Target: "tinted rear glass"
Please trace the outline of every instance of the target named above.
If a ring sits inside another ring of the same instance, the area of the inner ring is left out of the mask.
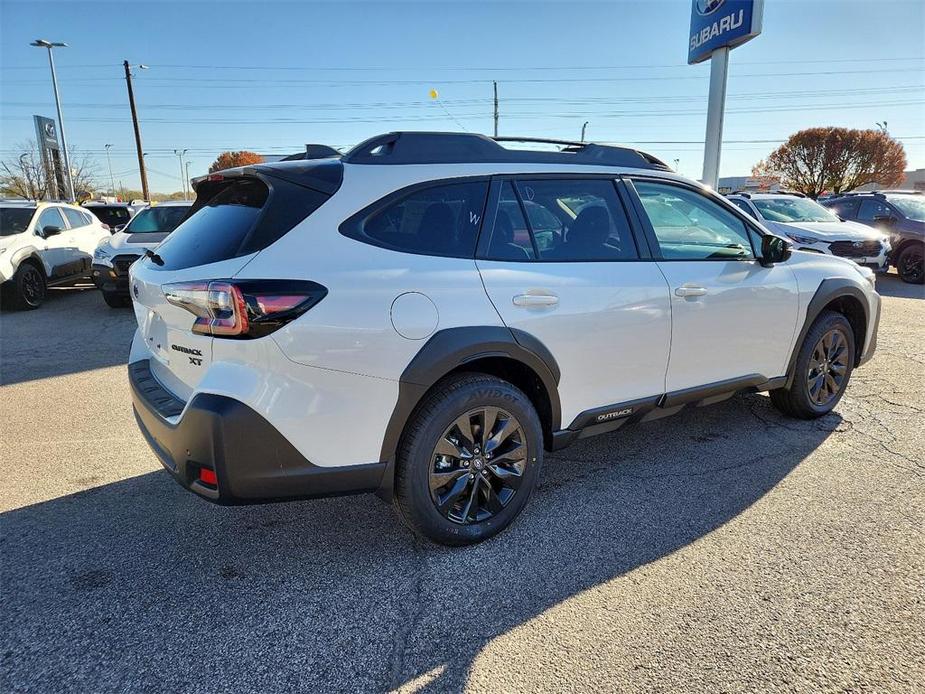
[[[125,207],[94,206],[85,208],[97,217],[105,224],[109,226],[116,226],[125,224],[129,221],[130,215],[129,210]]]
[[[217,183],[204,182],[197,187],[197,200],[189,217],[184,220],[158,248],[158,253],[164,261],[163,266],[151,265],[155,269],[172,270],[208,264],[260,251],[281,238],[322,205],[331,196],[316,190],[281,179],[267,177],[272,189],[262,180],[254,178],[231,178]]]
[[[255,180],[242,180],[229,185],[219,192],[185,221],[158,249],[158,253],[164,261],[163,269],[176,269],[208,264],[237,256],[245,236],[254,226],[268,198],[268,189],[262,182]]]

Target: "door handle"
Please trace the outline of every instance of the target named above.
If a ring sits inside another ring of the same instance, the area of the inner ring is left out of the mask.
[[[675,295],[679,297],[695,297],[707,294],[707,288],[695,286],[683,286],[675,289]]]
[[[558,304],[559,299],[556,295],[542,294],[520,294],[513,297],[513,305],[523,307],[534,307],[553,306]]]

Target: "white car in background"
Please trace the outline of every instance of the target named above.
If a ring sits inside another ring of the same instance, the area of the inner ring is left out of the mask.
[[[26,310],[38,308],[46,298],[47,287],[65,285],[89,278],[93,252],[100,241],[110,236],[109,231],[95,216],[77,206],[66,203],[23,201],[0,201],[0,278],[3,300],[13,307]]]
[[[727,196],[729,201],[760,222],[771,231],[783,235],[794,242],[794,249],[827,254],[846,258],[879,272],[886,272],[888,268],[888,255],[891,247],[888,236],[866,225],[843,220],[821,205],[801,195],[790,193],[734,193]]]
[[[124,228],[100,242],[93,255],[92,278],[97,287],[101,290],[105,301],[112,308],[130,305],[128,285],[128,267],[146,252],[155,248],[183,221],[192,206],[192,201],[168,201],[151,205],[138,212]]]

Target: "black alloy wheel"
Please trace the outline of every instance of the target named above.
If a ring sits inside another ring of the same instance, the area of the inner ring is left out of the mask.
[[[841,328],[837,327],[826,332],[814,347],[807,372],[806,383],[810,399],[814,404],[823,407],[829,404],[840,392],[848,374],[848,358],[850,353],[847,336],[842,332]]]
[[[429,481],[431,497],[438,512],[452,522],[463,525],[486,521],[502,511],[513,499],[521,485],[528,461],[528,448],[522,426],[512,414],[498,407],[482,407],[470,410],[459,417],[446,429],[434,448],[430,462]]]
[[[897,269],[901,279],[905,282],[915,284],[922,284],[925,280],[925,261],[922,247],[913,247],[908,248],[902,252],[898,259]]]

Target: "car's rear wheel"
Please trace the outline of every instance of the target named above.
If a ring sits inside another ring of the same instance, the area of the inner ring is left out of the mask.
[[[472,544],[488,539],[510,525],[526,504],[538,480],[543,458],[542,429],[535,409],[525,394],[507,381],[481,374],[459,374],[438,384],[417,409],[403,435],[397,463],[395,501],[401,517],[416,533],[438,543],[450,545]]]
[[[901,251],[897,259],[896,266],[901,279],[906,283],[920,284],[925,283],[925,245],[917,244],[911,244]]]
[[[855,361],[855,342],[852,327],[844,315],[833,311],[824,311],[816,320],[808,332],[798,354],[789,387],[770,391],[770,397],[773,405],[785,415],[805,419],[813,419],[827,414],[837,405],[847,386]]]
[[[12,290],[11,303],[13,307],[22,310],[32,310],[38,308],[45,300],[47,293],[47,286],[44,274],[33,262],[23,262],[19,266],[12,280]]]

